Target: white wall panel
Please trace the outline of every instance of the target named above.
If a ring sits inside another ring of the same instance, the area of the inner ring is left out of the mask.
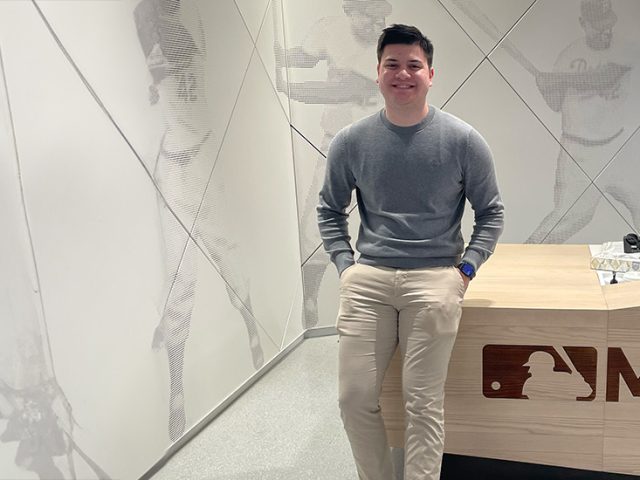
[[[319,194],[324,178],[326,163],[326,157],[296,131],[292,129],[292,141],[295,166],[296,188],[300,234],[300,244],[301,258],[303,262],[316,250],[321,243],[317,220],[316,208],[319,201]]]
[[[342,2],[334,0],[325,2],[295,1],[284,1],[287,56],[292,123],[307,138],[322,151],[326,153],[330,141],[341,128],[358,119],[375,112],[382,106],[382,99],[375,84],[376,72],[376,44],[378,33],[385,24],[385,18],[391,7],[387,2],[375,2],[371,16],[356,15],[353,11],[348,14],[342,9]]]
[[[281,349],[285,348],[295,340],[300,337],[304,330],[303,315],[304,315],[303,308],[303,286],[300,282],[296,287],[294,298],[290,308],[289,315],[281,344]]]
[[[239,298],[234,292],[229,292],[225,283],[214,266],[197,247],[191,244],[197,257],[195,299],[188,340],[186,344],[184,374],[186,429],[194,425],[204,417],[255,373],[257,369],[276,355],[280,348],[279,339],[274,339],[241,303],[247,300]]]
[[[611,241],[621,241],[623,236],[627,233],[633,231],[632,222],[626,220],[615,207],[619,207],[618,203],[608,200],[595,185],[590,185],[568,210],[562,221],[551,230],[545,243],[599,244]]]
[[[268,0],[235,0],[242,17],[250,33],[254,43],[258,37],[263,20],[270,20],[265,16],[265,12],[270,1]]]
[[[307,328],[317,327],[336,326],[340,281],[335,267],[321,246],[302,266],[304,290],[304,320]],[[349,219],[349,233],[352,238],[352,244],[355,250],[355,243],[360,225],[360,218],[356,206],[351,212]],[[358,255],[356,252],[356,260]]]
[[[288,118],[290,118],[289,103],[286,91],[288,73],[286,67],[286,60],[284,51],[285,43],[283,20],[282,2],[279,0],[270,1],[260,33],[256,43],[257,52],[261,59],[271,80],[273,87],[278,93],[278,97]]]
[[[255,317],[273,339],[281,339],[296,286],[300,281],[300,263],[290,131],[286,117],[258,56],[254,54],[203,205],[195,228],[203,233],[197,239],[209,252],[213,260],[218,262],[223,277],[244,300],[249,295]],[[233,264],[230,254],[237,259]]]
[[[202,418],[308,327],[335,325],[339,279],[322,248],[315,220],[315,207],[324,171],[324,154],[338,129],[379,109],[384,105],[376,85],[376,42],[381,29],[392,23],[414,23],[435,42],[435,76],[429,100],[478,128],[493,150],[506,210],[505,242],[599,242],[616,239],[640,225],[638,174],[640,85],[640,1],[611,0],[611,12],[581,10],[582,1],[525,0],[375,0],[354,6],[341,0],[318,2],[291,0],[184,0],[178,4],[156,0],[26,2],[0,1],[0,46],[7,84],[0,77],[1,220],[9,232],[0,241],[1,381],[0,432],[20,432],[25,401],[43,393],[35,404],[60,432],[71,424],[61,399],[66,398],[79,425],[72,433],[77,446],[112,478],[135,478],[148,469],[173,441]],[[0,471],[17,479],[37,476],[15,464],[19,441],[0,442]],[[586,45],[584,16],[612,22],[612,41]],[[48,475],[71,478],[70,466],[63,454],[51,454]],[[78,477],[95,478],[97,473],[76,452],[72,455]],[[359,217],[354,209],[349,227],[355,247]],[[463,231],[469,235],[473,221],[468,207]],[[13,152],[13,125],[8,115],[11,104],[18,150]],[[39,442],[47,439],[44,426],[33,429]],[[506,39],[493,51],[496,41],[508,31]],[[563,176],[556,176],[559,157]]]
[[[442,3],[464,30],[481,49],[484,54],[488,54],[534,2],[534,0],[442,0]]]
[[[158,378],[154,375],[148,343],[157,317],[162,288],[155,189],[134,155],[89,94],[54,42],[31,4],[22,3],[3,19],[3,54],[16,131],[18,156],[21,164],[27,212],[30,218],[36,260],[40,276],[44,309],[58,382],[73,409],[73,415],[82,429],[75,429],[74,441],[112,476],[129,476],[142,472],[162,451],[165,443],[160,440],[161,425],[153,421],[139,425],[139,420],[160,411],[157,400]],[[87,464],[74,454],[79,475],[91,478],[95,475]]]
[[[524,242],[546,215],[553,208],[554,184],[548,173],[554,170],[560,146],[517,95],[489,63],[485,62],[465,84],[447,106],[448,111],[470,123],[486,138],[493,152],[498,178],[505,207],[505,230],[500,241],[517,243]],[[587,187],[590,181],[574,163],[570,162],[567,167],[577,190],[572,197],[574,202]],[[472,226],[472,212],[468,211],[465,223]]]
[[[640,196],[637,189],[639,178],[635,173],[638,162],[638,152],[640,152],[640,130],[636,130],[629,140],[616,155],[594,182],[598,189],[603,192],[619,213],[630,225],[637,229],[640,224]]]
[[[70,1],[39,3],[48,20],[80,70],[156,178],[163,192],[170,198],[177,188],[182,190],[183,200],[172,199],[168,200],[185,224],[192,225],[218,151],[220,147],[250,59],[253,44],[233,0],[208,1],[186,0],[172,11],[167,2],[164,11],[157,0],[110,2],[80,2]],[[171,157],[190,166],[179,172],[158,170],[164,159]]]
[[[508,80],[563,144],[569,153],[581,166],[590,177],[595,177],[639,125],[636,105],[640,105],[640,95],[630,86],[639,82],[640,50],[638,43],[640,35],[634,25],[627,23],[626,19],[640,17],[640,4],[621,1],[613,2],[613,11],[619,19],[613,26],[611,43],[593,49],[585,44],[585,33],[580,26],[580,3],[564,2],[562,8],[556,8],[556,2],[543,2],[536,4],[507,38],[517,50],[518,55],[501,46],[491,58]],[[542,77],[539,72],[556,72],[556,77]],[[550,107],[549,101],[558,102],[555,113]],[[547,90],[547,104],[540,93]],[[569,135],[582,140],[572,140]],[[586,140],[597,145],[585,144]],[[524,70],[526,64],[530,71]]]

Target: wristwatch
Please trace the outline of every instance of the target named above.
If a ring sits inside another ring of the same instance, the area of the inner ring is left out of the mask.
[[[470,279],[474,278],[476,274],[475,268],[470,264],[466,262],[462,262],[457,265],[458,269],[466,276]]]

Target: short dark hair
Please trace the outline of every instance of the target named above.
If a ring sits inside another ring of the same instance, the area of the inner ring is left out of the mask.
[[[410,45],[419,44],[425,54],[429,67],[433,65],[433,56],[434,48],[432,43],[417,27],[401,24],[394,24],[384,29],[378,40],[377,49],[377,54],[378,62],[380,62],[384,48],[390,44],[403,44]]]

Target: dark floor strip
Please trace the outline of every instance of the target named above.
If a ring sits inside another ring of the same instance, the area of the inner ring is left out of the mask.
[[[443,460],[441,480],[633,480],[638,480],[640,476],[590,471],[517,462],[448,454],[445,454]]]

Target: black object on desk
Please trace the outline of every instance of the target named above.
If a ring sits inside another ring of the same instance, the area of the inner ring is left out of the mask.
[[[640,253],[640,239],[638,235],[634,233],[630,233],[625,235],[623,239],[623,245],[624,253]]]

